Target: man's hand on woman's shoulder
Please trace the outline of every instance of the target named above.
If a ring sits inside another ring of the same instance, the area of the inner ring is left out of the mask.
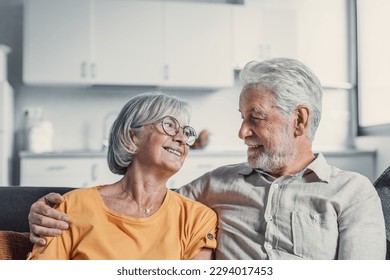
[[[35,244],[44,245],[47,243],[44,237],[51,236],[59,236],[62,232],[62,230],[68,229],[70,219],[66,214],[53,208],[57,204],[63,202],[63,198],[60,194],[56,193],[49,193],[37,201],[31,206],[30,211],[28,217],[30,229],[30,241]]]

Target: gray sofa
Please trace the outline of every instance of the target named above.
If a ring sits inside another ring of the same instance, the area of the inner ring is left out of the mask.
[[[387,244],[387,252],[386,259],[390,261],[390,166],[389,166],[374,183],[374,185],[376,189],[381,200],[385,221],[386,230]]]
[[[29,187],[12,186],[8,187],[0,187],[0,260],[11,260],[26,259],[27,253],[31,251],[32,245],[29,240],[29,234],[28,215],[31,205],[40,198],[51,192],[66,193],[74,188],[50,187]]]
[[[40,198],[51,192],[57,192],[62,194],[73,189],[74,188],[52,187],[27,187],[14,186],[10,187],[0,187],[0,230],[4,230],[22,232],[28,232],[29,228],[27,216],[30,210],[31,205]]]
[[[22,187],[16,186],[14,187],[0,187],[0,259],[25,259],[26,255],[31,249],[32,245],[29,241],[29,235],[28,214],[31,206],[34,202],[48,193],[53,192],[57,192],[63,194],[75,188],[53,187]],[[386,225],[387,247],[387,254],[386,259],[390,259],[390,168],[389,166],[374,183],[374,185],[381,199]]]

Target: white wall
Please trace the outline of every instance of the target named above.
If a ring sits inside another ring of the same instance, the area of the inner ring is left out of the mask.
[[[24,122],[24,109],[31,107],[38,107],[42,109],[45,119],[53,122],[54,132],[53,144],[55,150],[73,150],[86,149],[95,150],[101,148],[104,133],[103,128],[104,118],[111,112],[118,112],[130,97],[138,93],[150,90],[159,90],[182,98],[189,101],[192,106],[193,115],[191,125],[198,130],[208,129],[211,133],[210,145],[224,146],[229,147],[242,145],[237,135],[240,122],[240,115],[238,111],[238,100],[239,88],[214,91],[169,90],[149,88],[115,87],[67,88],[22,87],[18,91],[16,103],[16,125],[19,147],[23,146],[22,133]]]
[[[150,90],[159,90],[186,99],[192,106],[192,116],[191,125],[198,130],[206,129],[211,132],[210,145],[222,149],[239,148],[243,146],[238,136],[238,130],[240,126],[241,118],[238,108],[239,86],[232,88],[213,91],[180,90],[147,88],[115,87],[70,88],[38,87],[23,87],[19,88],[16,100],[15,120],[19,147],[23,147],[22,131],[24,126],[24,109],[31,107],[38,107],[42,109],[45,119],[53,122],[54,132],[53,144],[55,150],[78,150],[83,149],[96,150],[101,148],[104,133],[103,128],[104,119],[110,112],[119,111],[130,97],[138,93]],[[348,93],[341,91],[327,91],[324,95],[323,116],[315,141],[315,146],[320,148],[339,147],[346,146],[349,140],[350,115],[348,109],[349,104]]]

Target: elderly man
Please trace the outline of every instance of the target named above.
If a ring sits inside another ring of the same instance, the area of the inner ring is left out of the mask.
[[[241,72],[243,86],[238,105],[243,120],[238,134],[248,147],[248,163],[223,166],[207,173],[178,190],[182,194],[199,201],[215,210],[218,216],[218,246],[216,252],[216,259],[385,259],[386,243],[384,220],[380,200],[375,189],[368,179],[359,174],[341,170],[328,164],[322,154],[314,154],[312,150],[312,142],[321,117],[322,89],[318,78],[304,65],[295,59],[278,58],[259,62],[249,62]],[[32,205],[30,216],[31,232],[31,241],[36,242],[43,240],[38,235],[60,234],[60,231],[49,227],[66,228],[65,216],[49,208],[43,201],[57,202],[61,200],[60,196],[51,194]],[[43,213],[53,218],[44,217]]]

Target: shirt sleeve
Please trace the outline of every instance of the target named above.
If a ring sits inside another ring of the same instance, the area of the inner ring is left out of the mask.
[[[357,187],[362,187],[362,191],[357,194],[351,201],[350,205],[345,209],[339,219],[339,242],[338,259],[345,259],[352,260],[361,259],[366,260],[385,259],[386,251],[386,240],[384,218],[382,209],[380,199],[376,191],[368,179],[358,182],[362,185]]]
[[[205,205],[208,205],[207,195],[209,188],[210,184],[211,172],[208,172],[189,183],[183,186],[176,190],[179,193],[193,200],[200,202]]]
[[[191,226],[189,235],[187,248],[184,253],[183,258],[188,260],[194,257],[202,248],[206,248],[215,249],[217,246],[217,241],[216,237],[217,231],[217,216],[214,211],[202,205],[194,215],[189,224]]]

